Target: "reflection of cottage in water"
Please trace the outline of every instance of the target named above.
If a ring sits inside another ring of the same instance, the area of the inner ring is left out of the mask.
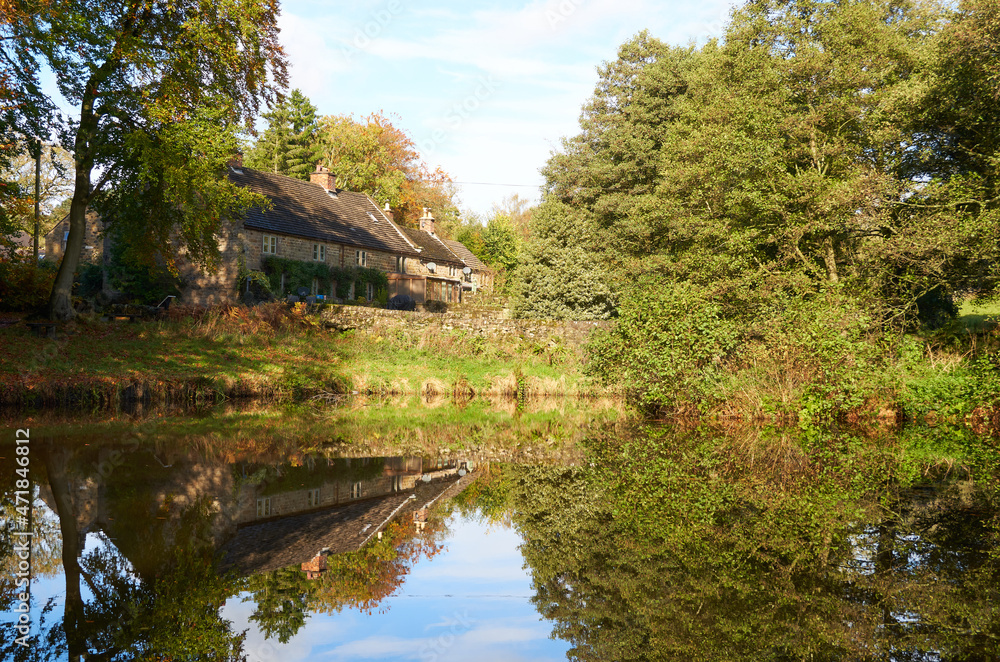
[[[238,567],[244,573],[251,574],[275,570],[298,564],[310,579],[318,577],[326,570],[326,555],[358,550],[394,519],[412,516],[434,502],[464,488],[462,478],[470,467],[461,461],[425,461],[418,457],[356,458],[331,460],[326,466],[283,467],[285,474],[271,481],[240,486],[239,531],[223,548],[225,565]]]

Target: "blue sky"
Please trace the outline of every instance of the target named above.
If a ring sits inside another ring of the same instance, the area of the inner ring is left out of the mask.
[[[444,168],[458,182],[511,185],[459,184],[460,208],[482,213],[511,192],[537,200],[541,167],[561,138],[576,133],[580,108],[592,92],[597,79],[596,67],[604,61],[614,59],[619,45],[642,29],[669,43],[680,45],[721,35],[732,3],[727,0],[706,0],[696,3],[642,0],[559,0],[486,2],[383,0],[370,1],[284,0],[281,19],[282,39],[291,63],[291,88],[300,88],[324,114],[352,114],[358,118],[375,111],[398,115],[398,126],[410,133],[428,164]]]
[[[322,660],[414,660],[428,662],[455,662],[474,659],[478,662],[564,662],[569,643],[549,638],[553,624],[542,620],[529,601],[533,594],[529,572],[523,568],[523,559],[519,551],[520,537],[511,529],[486,526],[479,522],[457,516],[450,520],[445,551],[432,559],[416,562],[398,593],[384,601],[377,612],[367,616],[350,609],[334,615],[312,614],[303,629],[286,644],[264,638],[249,619],[254,607],[235,598],[228,601],[222,613],[233,622],[236,630],[248,629],[245,650],[250,660],[290,662]]]

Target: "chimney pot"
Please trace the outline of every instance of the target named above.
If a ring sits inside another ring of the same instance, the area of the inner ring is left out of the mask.
[[[419,226],[420,230],[427,232],[431,234],[435,234],[435,220],[429,208],[423,208],[423,215],[419,220]]]
[[[394,221],[394,216],[391,210],[389,202],[387,200],[384,204],[383,214],[391,221]]]

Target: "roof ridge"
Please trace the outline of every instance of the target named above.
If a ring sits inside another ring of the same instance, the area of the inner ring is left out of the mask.
[[[366,192],[364,194],[372,205],[377,209],[382,216],[403,240],[419,253],[423,250],[414,244],[400,229],[391,218],[388,217],[384,212]]]

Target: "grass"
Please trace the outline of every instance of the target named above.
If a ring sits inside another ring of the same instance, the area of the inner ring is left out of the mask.
[[[432,327],[374,332],[328,330],[301,310],[275,304],[250,309],[234,306],[203,312],[171,310],[172,319],[134,323],[102,322],[95,318],[81,318],[64,327],[56,340],[35,337],[22,324],[0,328],[0,403],[17,404],[31,394],[47,394],[119,391],[131,384],[141,384],[146,397],[182,386],[189,393],[211,396],[269,396],[300,399],[316,393],[457,394],[471,395],[502,392],[580,395],[598,390],[581,375],[582,350],[555,340],[543,342],[514,336],[489,339],[469,333]]]
[[[971,331],[980,330],[988,326],[995,326],[1000,319],[1000,300],[967,300],[960,303],[958,316],[960,324]]]

